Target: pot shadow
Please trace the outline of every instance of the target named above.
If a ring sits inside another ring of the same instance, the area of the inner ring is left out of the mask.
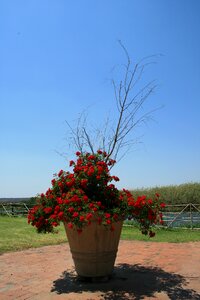
[[[76,293],[89,292],[102,292],[103,299],[108,300],[122,300],[133,299],[138,300],[144,297],[153,297],[155,293],[163,292],[168,295],[169,299],[176,300],[200,300],[200,294],[197,294],[194,290],[183,287],[187,285],[186,279],[182,276],[178,274],[169,273],[157,267],[145,267],[140,265],[118,264],[115,268],[112,276],[108,282],[92,282],[88,280],[84,282],[79,280],[74,270],[69,272],[65,271],[60,278],[54,281],[51,292],[55,292],[58,294]]]

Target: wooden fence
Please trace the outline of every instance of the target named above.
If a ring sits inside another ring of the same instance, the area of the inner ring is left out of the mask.
[[[189,204],[170,205],[166,205],[166,208],[163,214],[164,225],[168,227],[173,227],[200,228],[200,204],[187,203]]]
[[[200,228],[200,204],[196,204],[190,203],[188,204],[170,205],[166,205],[166,207],[163,213],[164,226],[168,227],[181,227]],[[25,216],[27,215],[30,208],[32,207],[25,203],[0,203],[0,215],[15,216]]]
[[[23,203],[19,202],[21,203],[0,203],[0,215],[15,216],[25,216],[27,215],[30,208],[31,207],[26,204],[27,203]]]

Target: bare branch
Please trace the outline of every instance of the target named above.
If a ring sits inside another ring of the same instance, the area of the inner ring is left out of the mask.
[[[113,88],[117,111],[118,116],[111,127],[109,118],[104,122],[104,126],[96,130],[95,134],[96,140],[87,128],[86,119],[83,114],[79,117],[76,129],[73,129],[68,122],[66,122],[71,132],[73,141],[75,145],[82,154],[88,148],[90,152],[95,153],[97,145],[101,149],[107,152],[108,155],[106,161],[111,157],[116,159],[122,149],[126,149],[121,156],[120,159],[127,153],[133,144],[138,142],[137,137],[133,140],[130,135],[140,124],[148,122],[150,120],[151,116],[158,108],[145,112],[143,106],[145,102],[154,91],[157,86],[153,80],[143,85],[143,87],[137,87],[145,71],[148,66],[157,63],[151,59],[153,59],[159,55],[152,55],[145,57],[133,65],[127,50],[120,40],[118,41],[120,46],[124,52],[126,57],[126,63],[123,67],[123,74],[121,78],[118,82],[113,79],[111,81]],[[93,132],[95,131],[92,126]]]

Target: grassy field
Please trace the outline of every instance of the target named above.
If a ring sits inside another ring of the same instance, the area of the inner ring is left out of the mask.
[[[16,251],[30,248],[35,247],[39,247],[47,245],[53,245],[63,243],[67,241],[64,229],[62,225],[58,228],[59,232],[56,234],[38,234],[33,227],[27,224],[27,219],[22,217],[12,217],[0,216],[0,253],[11,251]],[[131,240],[135,240],[161,242],[181,242],[200,241],[200,231],[187,229],[156,229],[156,237],[150,240],[147,236],[142,235],[138,229],[131,226],[124,226],[122,232],[121,239]]]

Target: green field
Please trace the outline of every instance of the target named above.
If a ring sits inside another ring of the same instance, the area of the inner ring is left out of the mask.
[[[63,243],[67,241],[64,229],[62,225],[58,227],[58,234],[38,234],[32,226],[27,224],[27,219],[22,217],[14,217],[0,216],[0,253],[11,251],[16,251],[30,248],[35,247],[39,247],[47,245],[53,245]],[[151,239],[141,234],[137,228],[130,226],[124,226],[122,232],[121,239],[131,240],[135,240],[161,242],[181,242],[200,241],[200,230],[180,229],[155,229],[156,237]]]

